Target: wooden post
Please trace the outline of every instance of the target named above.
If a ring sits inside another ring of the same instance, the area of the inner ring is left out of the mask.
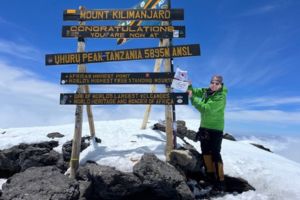
[[[165,111],[166,129],[166,148],[165,150],[166,160],[169,161],[169,155],[171,151],[172,151],[174,147],[173,142],[173,118],[172,105],[166,105],[165,107]],[[171,72],[171,59],[165,59],[165,63],[164,68],[165,68],[165,72]],[[170,86],[166,86],[166,92],[171,94],[172,90]],[[165,39],[168,41],[167,43],[168,47],[170,43],[169,39]]]
[[[76,105],[75,118],[75,128],[72,145],[72,150],[70,162],[70,175],[71,179],[76,177],[76,172],[79,166],[79,161],[81,146],[82,127],[83,115],[82,117],[83,109],[83,105]],[[78,52],[84,52],[85,50],[85,43],[84,38],[78,38],[77,51]],[[76,70],[80,73],[86,72],[86,69],[84,64],[79,64],[78,66],[78,70]],[[85,87],[84,89],[84,85],[79,85],[77,91],[77,93],[84,93]],[[79,25],[85,25],[85,23],[81,21],[80,20]],[[84,8],[80,6],[79,8],[80,10],[84,9]]]
[[[87,109],[88,123],[89,121],[90,134],[92,138],[90,139],[94,139],[95,137],[95,129],[93,115],[91,105],[86,105]],[[85,93],[90,93],[89,86],[90,85],[85,85],[84,88]]]
[[[151,107],[152,105],[150,104],[146,106],[146,110],[144,114],[144,116],[142,124],[141,129],[146,129],[148,120],[149,120],[150,113],[151,111]],[[156,59],[154,68],[154,72],[160,72],[160,68],[162,64],[163,59]],[[167,46],[166,45],[166,41],[168,40],[164,39],[164,40],[161,39],[159,43],[159,47]],[[152,93],[156,92],[156,85],[151,85],[150,92]]]
[[[166,161],[169,161],[170,159],[169,154],[170,156],[170,152],[174,149],[174,137],[176,137],[173,133],[173,110],[174,106],[172,105],[166,105],[165,110],[166,130],[166,147],[165,149]],[[165,72],[173,72],[172,66],[173,67],[172,63],[173,61],[172,56],[171,58],[165,59],[165,63],[164,68],[165,68]],[[170,86],[171,85],[166,85],[166,92],[171,94],[172,90]],[[171,39],[166,39],[166,46],[170,47],[172,44]],[[167,9],[170,9],[171,7],[171,0],[168,0],[168,4]],[[163,25],[169,25],[171,24],[170,21],[165,21],[167,22],[163,22]]]
[[[177,136],[176,138],[177,132],[177,128],[176,115],[175,104],[173,104],[172,107],[172,114],[173,120],[172,118],[173,134],[173,148],[176,149],[177,147]],[[173,74],[174,73],[173,58],[171,54],[170,61],[170,70]],[[171,37],[169,40],[169,47],[172,47],[173,46],[172,39]],[[171,9],[171,0],[168,0],[168,8]],[[170,26],[172,26],[172,21],[169,21],[168,24]],[[172,93],[172,88],[171,91]]]

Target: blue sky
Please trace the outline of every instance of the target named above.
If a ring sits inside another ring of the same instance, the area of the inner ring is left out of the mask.
[[[227,102],[225,131],[235,134],[299,134],[300,126],[299,62],[300,52],[300,34],[299,17],[300,2],[296,0],[213,0],[209,1],[199,0],[184,1],[180,0],[172,0],[172,8],[183,8],[185,12],[185,21],[174,21],[173,25],[186,25],[186,38],[172,40],[174,44],[185,44],[200,43],[202,53],[201,57],[180,58],[174,59],[174,64],[189,72],[189,77],[195,87],[207,87],[211,76],[215,74],[222,74],[229,91]],[[61,72],[76,72],[76,65],[45,67],[44,62],[45,54],[72,52],[76,51],[76,39],[61,38],[61,29],[63,25],[77,24],[74,22],[63,22],[62,17],[64,9],[77,8],[80,4],[89,9],[121,9],[130,8],[139,2],[138,0],[119,0],[101,1],[81,0],[51,0],[46,1],[34,0],[21,1],[17,0],[6,0],[1,2],[0,13],[0,93],[1,99],[0,128],[28,126],[37,126],[67,123],[74,123],[74,106],[59,106],[59,92],[73,92],[76,87],[68,86],[60,86],[59,81]],[[88,70],[95,72],[149,72],[153,71],[154,60],[146,61],[132,61],[92,64],[88,64]],[[146,106],[98,106],[94,107],[95,120],[130,118],[142,118]],[[115,39],[87,39],[86,51],[91,51],[128,48],[154,47],[158,45],[158,39],[136,39],[118,47]],[[91,92],[149,92],[149,86],[96,86],[91,88]],[[177,106],[177,119],[199,118],[198,112],[190,106]],[[162,106],[154,106],[151,115],[151,119],[164,119],[164,111]],[[99,22],[89,24],[115,25],[115,21]],[[164,91],[160,86],[158,91]]]

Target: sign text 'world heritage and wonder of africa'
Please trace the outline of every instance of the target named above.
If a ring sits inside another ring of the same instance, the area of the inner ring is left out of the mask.
[[[188,93],[74,93],[65,93],[60,95],[60,104],[65,105],[101,105],[124,104],[148,104],[169,105],[188,105]]]

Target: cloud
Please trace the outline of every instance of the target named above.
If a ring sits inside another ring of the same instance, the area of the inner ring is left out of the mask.
[[[279,8],[279,5],[273,4],[271,5],[264,5],[260,7],[255,8],[247,11],[241,14],[240,16],[248,16],[259,15],[268,13],[273,11]]]
[[[32,46],[27,44],[23,44],[17,43],[13,41],[8,41],[1,39],[0,40],[0,53],[5,55],[9,55],[14,57],[24,59],[36,61],[39,61],[43,60],[43,56],[40,51],[36,48]]]
[[[202,63],[203,68],[201,68],[199,74],[203,74],[203,76],[207,78],[206,81],[202,76],[200,80],[192,75],[192,78],[199,82],[199,84],[204,85],[208,83],[208,75],[217,74],[223,75],[225,83],[228,87],[232,88],[232,87],[252,89],[269,83],[279,77],[284,76],[286,68],[282,66],[286,59],[274,59],[274,54],[267,54],[264,52],[276,52],[275,49],[281,49],[286,44],[274,46],[275,43],[278,43],[278,38],[271,36],[264,37],[260,39],[256,39],[258,43],[254,45],[250,44],[245,49],[240,47],[245,44],[245,40],[252,37],[239,28],[234,25],[230,26],[222,27],[227,34],[224,34],[222,38],[219,38],[218,43],[215,47],[215,50],[207,53],[207,58]],[[226,31],[230,28],[230,32]]]
[[[1,72],[0,77],[0,104],[2,105],[0,119],[0,128],[29,126],[50,125],[69,123],[74,123],[74,118],[75,106],[63,106],[59,105],[59,93],[66,92],[72,92],[69,87],[61,86],[57,83],[53,83],[42,80],[38,74],[20,67],[14,66],[0,60],[0,68]],[[270,97],[264,97],[241,100],[230,100],[227,107],[226,118],[229,122],[242,122],[248,124],[250,130],[253,124],[258,123],[299,124],[300,120],[300,112],[289,112],[278,109],[256,109],[260,106],[279,106],[300,103],[300,96],[282,98]],[[104,105],[102,106],[93,106],[94,120],[111,120],[133,118],[142,119],[147,105]],[[131,85],[123,85],[109,86],[93,86],[90,92],[150,92],[150,85],[134,87]],[[194,119],[200,120],[200,113],[190,105],[186,106],[176,106],[176,118],[181,120]],[[153,105],[150,118],[157,120],[165,118],[165,106]],[[160,92],[164,91],[164,87],[159,87]],[[84,119],[86,122],[86,114],[84,113]]]
[[[27,126],[34,126],[65,123],[71,122],[70,116],[66,111],[70,111],[70,107],[63,107],[59,105],[59,94],[61,89],[58,84],[53,84],[49,82],[41,80],[37,74],[22,68],[16,67],[0,61],[0,97],[1,110],[0,119],[0,128]]]
[[[265,97],[257,98],[245,101],[243,102],[249,105],[256,106],[256,107],[263,106],[277,106],[290,104],[294,104],[299,105],[300,103],[300,96],[295,96],[297,97],[283,97],[285,98],[279,97]]]
[[[54,125],[68,123],[74,123],[74,118],[75,106],[59,105],[59,93],[66,92],[73,92],[70,87],[62,86],[56,83],[52,83],[41,79],[38,74],[20,67],[14,66],[1,61],[0,62],[0,68],[1,72],[0,77],[0,103],[2,106],[0,116],[0,128],[32,126],[39,126]],[[110,120],[134,118],[143,120],[146,105],[102,105],[98,106],[92,106],[95,121],[102,120]],[[91,92],[145,92],[150,92],[150,85],[138,85],[138,87],[130,85],[120,85],[110,86],[92,87]],[[199,113],[188,106],[178,106],[176,107],[178,119],[195,118],[199,118]],[[165,119],[165,106],[155,105],[157,106],[152,106],[152,110],[150,115],[150,119]],[[164,88],[160,85],[157,92],[163,92]],[[84,111],[84,120],[87,121],[86,111]]]
[[[288,123],[291,124],[300,124],[300,112],[289,112],[278,110],[241,110],[237,111],[228,111],[226,114],[226,118],[229,120],[237,121],[258,122],[262,122],[260,123],[267,122],[272,122],[284,124]]]
[[[262,108],[263,107],[268,108],[268,107],[273,109],[275,108],[280,109],[281,106],[299,106],[300,104],[300,96],[280,97],[276,97],[272,96],[274,97],[263,97],[253,98],[234,100],[230,100],[229,103],[228,107],[232,110],[254,109]]]
[[[5,19],[0,16],[0,24],[8,25],[12,27],[19,27],[17,25]]]
[[[226,119],[231,121],[238,122],[246,122],[253,125],[253,122],[266,123],[273,124],[274,126],[279,125],[285,126],[288,125],[294,125],[298,126],[300,123],[300,110],[294,110],[290,111],[283,108],[290,106],[295,107],[299,106],[300,102],[300,96],[291,96],[289,97],[265,97],[242,99],[233,99],[228,101],[226,116]]]

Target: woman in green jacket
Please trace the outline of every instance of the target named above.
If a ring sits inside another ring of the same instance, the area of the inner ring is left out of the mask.
[[[201,122],[199,130],[197,134],[197,138],[201,143],[201,149],[206,172],[208,177],[213,183],[216,189],[220,190],[224,190],[224,175],[222,158],[220,153],[224,127],[224,113],[226,102],[227,89],[224,85],[222,76],[216,75],[211,78],[209,88],[193,88],[191,84],[188,89],[190,99],[192,104],[201,114]]]

